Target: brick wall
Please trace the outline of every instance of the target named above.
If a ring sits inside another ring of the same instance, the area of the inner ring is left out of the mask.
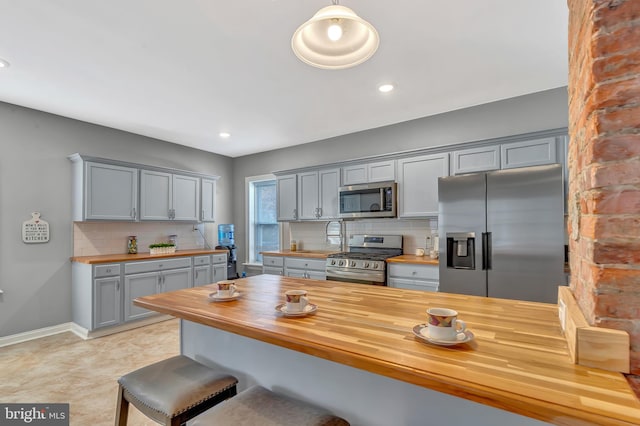
[[[631,337],[631,369],[633,374],[640,374],[640,0],[568,0],[569,12],[569,122],[570,141],[569,154],[569,226],[571,258],[571,288],[590,324],[628,331]]]

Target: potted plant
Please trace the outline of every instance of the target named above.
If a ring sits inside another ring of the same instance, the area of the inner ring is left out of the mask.
[[[154,255],[155,254],[168,254],[175,253],[175,244],[167,242],[168,243],[156,243],[149,245],[150,253],[150,254]]]

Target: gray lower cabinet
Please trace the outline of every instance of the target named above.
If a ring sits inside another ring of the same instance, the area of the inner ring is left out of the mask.
[[[389,263],[388,268],[387,284],[389,287],[427,291],[438,291],[439,283],[439,265],[433,265],[405,264]]]
[[[156,314],[155,312],[144,309],[134,305],[133,300],[139,297],[187,288],[192,286],[192,257],[182,257],[180,258],[170,258],[159,260],[132,262],[126,263],[124,267],[124,321],[128,321],[140,319]]]
[[[284,275],[284,258],[277,256],[263,256],[263,274],[280,275]]]
[[[195,256],[193,259],[193,286],[200,286],[205,285],[211,283],[212,271],[211,262],[211,258],[210,254],[205,256]]]
[[[116,325],[121,322],[121,279],[119,275],[114,277],[100,278],[95,279],[93,287],[94,293],[94,303],[93,328],[97,328]]]
[[[284,275],[288,277],[307,278],[322,280],[326,280],[326,260],[292,257],[284,257]]]
[[[194,266],[194,286],[200,286],[205,285],[211,283],[211,268],[210,264],[205,266]]]
[[[217,254],[212,256],[212,277],[210,282],[214,283],[223,280],[227,279],[227,254]]]
[[[122,269],[120,263],[94,265],[75,262],[72,265],[72,318],[74,323],[87,330],[116,325],[122,322]]]

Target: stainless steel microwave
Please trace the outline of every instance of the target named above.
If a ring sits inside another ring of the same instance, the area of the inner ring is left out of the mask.
[[[347,219],[350,218],[371,218],[396,217],[396,202],[397,184],[393,181],[368,184],[345,186],[339,188],[339,217]]]

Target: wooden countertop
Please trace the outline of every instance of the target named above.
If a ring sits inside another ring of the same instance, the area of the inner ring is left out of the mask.
[[[428,255],[424,256],[419,256],[406,254],[404,255],[388,258],[386,260],[387,263],[403,263],[407,264],[428,265],[439,265],[439,259],[431,259]]]
[[[640,403],[622,374],[576,365],[571,362],[565,339],[561,334],[556,305],[442,293],[427,292],[329,281],[308,280],[270,275],[261,275],[237,280],[236,284],[242,295],[237,301],[210,303],[206,297],[214,288],[210,285],[137,298],[135,305],[266,342],[495,407],[560,425],[640,425]],[[413,335],[411,328],[426,321],[425,309],[431,306],[442,306],[456,309],[476,338],[472,342],[456,347],[443,347],[426,344]],[[316,314],[300,318],[284,318],[273,309],[284,300],[284,291],[295,288],[308,289],[310,302],[319,305]]]
[[[170,254],[163,254],[151,255],[150,253],[126,254],[114,254],[90,256],[77,256],[71,257],[71,261],[88,264],[97,264],[104,263],[123,262],[155,259],[177,257],[227,253],[227,250],[203,249],[194,249],[190,250],[178,250],[174,253]]]
[[[264,256],[290,257],[315,258],[326,259],[328,255],[339,252],[337,251],[324,251],[304,250],[298,251],[282,250],[277,251],[270,251],[260,252]]]

